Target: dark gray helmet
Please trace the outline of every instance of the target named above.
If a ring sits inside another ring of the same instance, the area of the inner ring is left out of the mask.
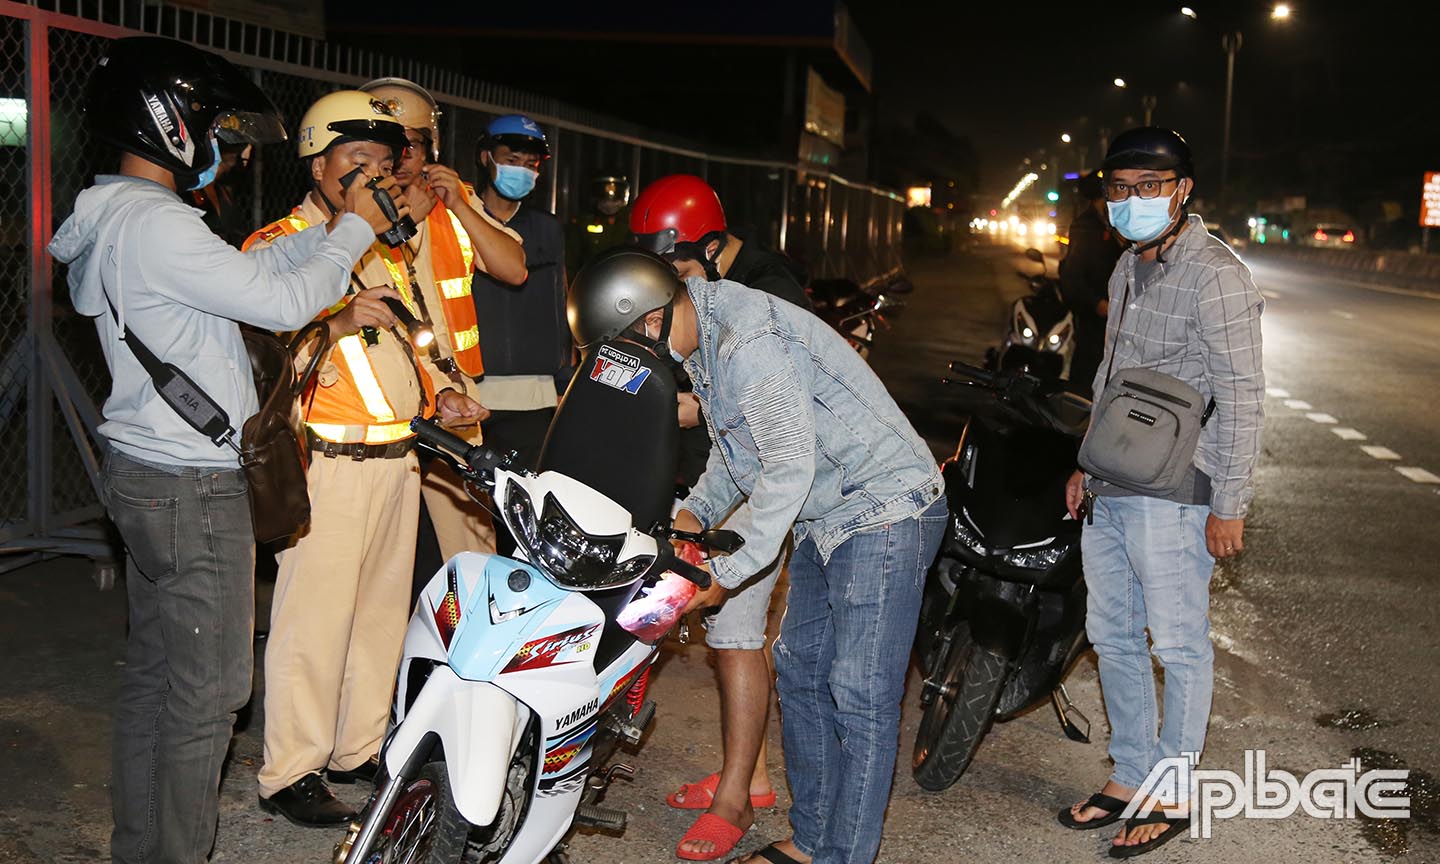
[[[599,341],[616,338],[648,312],[667,306],[684,286],[670,265],[656,253],[635,247],[620,246],[603,251],[581,269],[574,279],[567,304],[567,319],[576,344],[583,349]]]
[[[1195,174],[1191,150],[1187,142],[1176,132],[1158,127],[1139,127],[1125,131],[1115,138],[1109,148],[1102,166],[1104,173],[1122,169],[1174,170],[1182,177],[1194,178]]]

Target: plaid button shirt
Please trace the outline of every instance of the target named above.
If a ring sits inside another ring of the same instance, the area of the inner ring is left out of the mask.
[[[1141,286],[1134,284],[1136,256],[1128,252],[1122,256],[1109,280],[1110,310],[1107,323],[1105,356],[1094,382],[1094,393],[1102,392],[1112,360],[1114,371],[1132,368],[1152,369],[1185,381],[1217,405],[1214,413],[1202,430],[1193,463],[1211,479],[1211,510],[1220,519],[1242,518],[1253,495],[1252,477],[1259,450],[1263,416],[1264,382],[1260,318],[1265,304],[1249,271],[1224,243],[1210,235],[1198,215],[1189,215],[1187,226]]]

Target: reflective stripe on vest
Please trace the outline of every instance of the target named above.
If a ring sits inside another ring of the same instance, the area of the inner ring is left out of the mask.
[[[306,423],[307,427],[318,437],[324,440],[344,444],[354,443],[377,444],[384,444],[407,439],[413,435],[409,422],[373,425],[349,425],[318,423]]]
[[[377,422],[366,425],[349,425],[306,422],[320,438],[341,443],[386,443],[407,438],[413,434],[407,422],[396,422],[396,415],[381,386],[358,334],[351,334],[338,340],[333,347],[337,349],[353,383],[357,406]],[[252,234],[241,247],[246,250],[257,241],[271,242],[281,236],[296,234],[311,226],[295,212]],[[379,254],[399,293],[408,300],[408,281],[402,278],[401,264],[391,260],[388,254]],[[326,313],[333,314],[344,308],[350,298],[344,298]]]
[[[478,325],[471,293],[474,259],[473,245],[459,217],[443,205],[437,205],[426,219],[429,225],[429,244],[432,270],[447,328],[451,335],[451,346],[457,368],[473,378],[484,373],[483,359],[479,343]]]

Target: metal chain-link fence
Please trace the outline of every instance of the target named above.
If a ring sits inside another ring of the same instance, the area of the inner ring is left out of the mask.
[[[38,254],[96,174],[116,170],[117,153],[88,139],[82,114],[86,81],[113,37],[143,32],[181,38],[219,51],[250,70],[294,130],[307,106],[329,91],[386,75],[409,77],[431,88],[441,105],[441,159],[472,183],[477,180],[476,145],[489,121],[499,113],[522,112],[535,117],[551,139],[553,155],[531,200],[553,210],[563,222],[592,219],[591,179],[600,175],[626,175],[634,192],[666,173],[694,173],[709,180],[722,198],[729,222],[801,261],[813,277],[877,283],[899,276],[898,228],[904,204],[897,195],[789,164],[713,156],[644,129],[541,97],[370,52],[361,52],[154,2],[63,6],[87,19],[45,10],[55,4],[34,0],[24,6],[9,2],[0,12],[0,347],[0,553],[94,552],[100,533],[75,527],[101,513],[94,485],[101,445],[94,431],[110,382],[93,323],[71,307],[63,269]],[[260,147],[248,172],[229,191],[251,230],[288,212],[310,188],[305,168],[289,143]],[[0,573],[17,565],[15,555],[0,555]],[[49,118],[42,128],[27,118]]]

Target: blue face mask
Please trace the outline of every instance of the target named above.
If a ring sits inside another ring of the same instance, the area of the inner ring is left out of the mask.
[[[1164,198],[1143,199],[1133,196],[1120,202],[1108,201],[1107,206],[1110,222],[1123,237],[1137,243],[1146,243],[1159,237],[1171,224],[1170,205],[1174,195],[1179,193],[1178,187],[1175,194]]]
[[[196,180],[191,186],[187,187],[187,191],[202,189],[215,181],[221,161],[220,152],[217,139],[211,136],[209,140],[212,152],[212,161],[209,167],[199,174]]]
[[[501,164],[497,163],[494,184],[496,191],[503,197],[510,200],[520,200],[532,193],[538,178],[538,172],[521,166]]]

